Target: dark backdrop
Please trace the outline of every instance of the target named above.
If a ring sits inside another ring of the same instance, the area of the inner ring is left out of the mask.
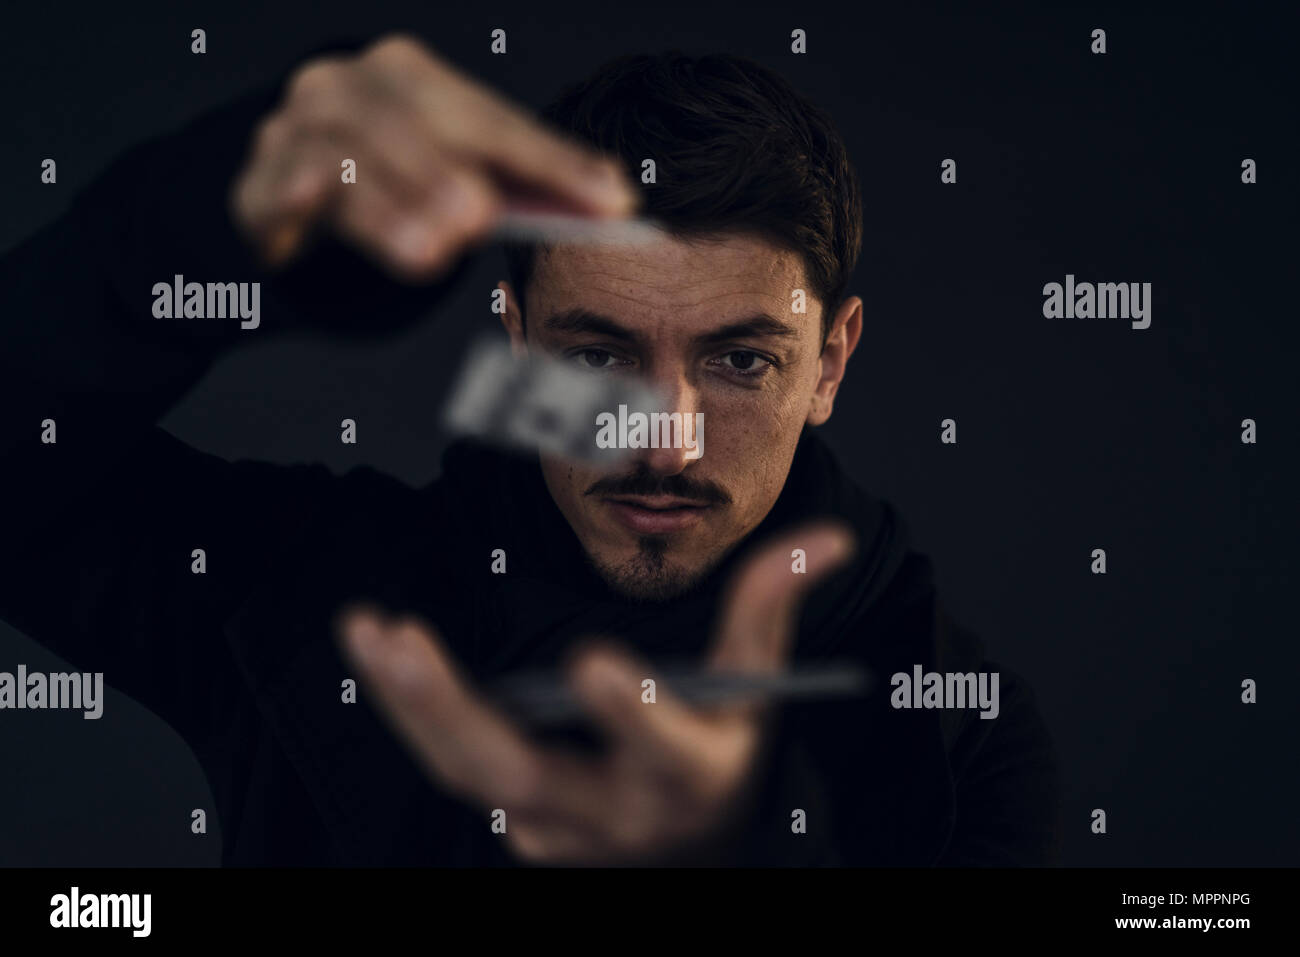
[[[1066,792],[1066,862],[1089,865],[1297,864],[1294,587],[1296,567],[1295,115],[1292,34],[1273,18],[1237,7],[1169,17],[1086,10],[997,17],[769,3],[562,7],[553,3],[458,5],[370,1],[255,6],[153,2],[87,7],[25,3],[6,10],[0,37],[0,87],[5,93],[1,246],[7,248],[50,219],[122,148],[271,79],[321,42],[404,27],[511,96],[534,106],[611,55],[668,48],[744,54],[776,67],[838,119],[865,185],[866,243],[853,288],[866,302],[866,330],[827,434],[860,482],[901,507],[956,616],[982,634],[992,655],[1033,683],[1062,754]],[[436,399],[467,338],[491,323],[487,292],[504,271],[493,252],[431,321],[397,340],[363,348],[306,338],[251,347],[225,359],[164,423],[187,442],[227,457],[376,465],[416,484],[433,478],[446,437],[436,426]],[[0,864],[216,864],[219,836],[192,837],[175,807],[213,806],[197,763],[177,735],[144,709],[115,694],[96,723],[61,711],[0,713]],[[1045,320],[1041,286],[1070,272],[1081,280],[1153,283],[1152,327],[1139,332],[1120,320]],[[0,670],[58,668],[56,658],[0,624]],[[336,424],[346,414],[365,424],[364,443],[340,446]],[[58,187],[38,183],[42,158],[59,160]],[[940,445],[939,421],[957,419],[959,445]],[[489,54],[489,32],[508,30],[508,55]],[[191,28],[208,30],[207,55],[189,53]],[[1108,550],[1109,574],[1090,574],[1092,548]],[[1259,444],[1240,443],[1240,420],[1258,420]],[[1242,678],[1259,681],[1259,704],[1240,703]],[[1240,183],[1242,158],[1258,161],[1258,185]],[[939,163],[957,159],[958,184],[940,184]],[[808,54],[789,52],[793,28],[808,31]],[[1092,28],[1107,30],[1108,53],[1090,54]],[[1108,834],[1090,833],[1090,811],[1107,810]]]

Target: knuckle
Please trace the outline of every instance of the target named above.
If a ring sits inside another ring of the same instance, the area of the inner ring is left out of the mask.
[[[426,46],[415,35],[402,31],[396,31],[379,38],[366,49],[363,55],[363,59],[387,61],[396,63],[407,62],[417,58],[424,58],[429,56]]]
[[[346,61],[339,57],[330,56],[311,59],[299,66],[290,76],[287,87],[289,98],[293,100],[316,97],[320,95],[334,92],[341,86],[347,70]]]
[[[489,189],[473,179],[463,178],[448,184],[435,212],[450,234],[457,238],[468,238],[474,236],[492,222],[498,210],[498,200]]]
[[[516,109],[504,107],[494,111],[481,111],[476,115],[480,118],[481,134],[495,136],[521,150],[525,149],[536,158],[539,164],[555,162],[559,157],[555,142],[546,129],[532,117]]]
[[[285,113],[278,111],[268,115],[259,122],[254,132],[253,143],[254,152],[262,156],[276,153],[292,139],[293,122]]]
[[[426,282],[440,274],[441,268],[437,263],[420,261],[416,262],[410,260],[405,252],[400,253],[387,253],[384,260],[384,265],[398,280],[412,284]]]
[[[346,125],[359,115],[351,91],[345,86],[341,84],[333,88],[329,95],[304,96],[292,104],[291,109],[296,126],[327,132]]]

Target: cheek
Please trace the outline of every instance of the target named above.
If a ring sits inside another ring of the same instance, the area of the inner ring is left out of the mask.
[[[762,396],[747,396],[747,401],[715,404],[711,417],[706,411],[705,460],[711,459],[707,471],[722,480],[741,506],[741,514],[745,516],[753,509],[762,510],[774,500],[783,486],[792,456],[808,412],[800,398],[786,393],[773,393]]]
[[[584,483],[582,471],[571,464],[562,460],[548,458],[544,456],[540,458],[544,481],[557,503],[573,503],[580,502],[582,498],[582,491],[595,480],[594,476]]]
[[[705,408],[706,442],[711,442],[714,448],[724,449],[736,456],[753,454],[761,458],[769,454],[779,455],[796,441],[806,419],[810,400],[810,390],[802,377],[796,382],[783,382],[780,389],[750,391],[716,397]]]

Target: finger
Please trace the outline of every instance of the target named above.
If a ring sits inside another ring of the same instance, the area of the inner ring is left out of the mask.
[[[781,536],[747,561],[735,575],[727,590],[721,627],[709,658],[711,667],[720,670],[772,672],[780,669],[792,643],[799,604],[812,586],[840,565],[851,555],[854,545],[850,531],[841,524],[819,523],[804,526]]]
[[[291,93],[285,112],[302,137],[321,136],[367,154],[369,163],[358,162],[358,178],[367,173],[382,174],[382,181],[396,192],[409,194],[414,203],[422,202],[439,180],[438,170],[445,162],[441,145],[401,87],[391,87],[380,72],[363,68],[353,68],[335,73],[340,79],[301,86]]]
[[[700,722],[685,704],[655,682],[652,695],[644,682],[655,680],[647,663],[625,650],[606,643],[588,645],[574,654],[569,665],[569,679],[574,691],[590,714],[607,733],[618,742],[654,760],[682,749],[693,751],[696,743],[692,734],[701,730]]]
[[[621,850],[644,839],[652,830],[656,817],[646,805],[653,804],[654,795],[640,769],[605,758],[593,760],[571,752],[539,749],[537,785],[526,801],[498,802],[486,794],[479,799],[489,806],[506,808],[506,835],[515,834],[518,853],[531,860],[562,863],[593,862],[616,856]]]
[[[507,818],[506,841],[515,855],[529,863],[555,865],[592,863],[601,860],[605,853],[603,842],[578,821],[537,820],[519,816],[513,819]]]
[[[625,825],[636,812],[635,802],[627,802],[625,770],[619,768],[607,758],[591,759],[567,751],[549,750],[544,757],[537,790],[529,804],[517,807],[515,820],[530,828],[539,853],[551,858],[594,859],[610,852],[625,831]]]
[[[232,218],[262,252],[265,259],[275,266],[285,262],[295,253],[308,225],[328,203],[339,180],[333,169],[339,154],[319,139],[304,140],[287,117],[276,115],[263,122],[257,132],[248,162],[233,185],[230,196]]]
[[[360,180],[343,190],[331,217],[339,233],[403,279],[428,278],[449,268],[468,245],[485,237],[499,214],[501,204],[489,182],[474,171],[452,165],[437,170],[429,196],[419,205],[410,205],[375,178]]]
[[[523,186],[554,198],[560,203],[597,216],[623,216],[634,212],[641,200],[621,165],[580,143],[553,132],[527,112],[470,79],[439,59],[425,56],[403,64],[401,70],[409,73],[405,87],[444,149],[489,166],[509,186]]]
[[[607,843],[600,835],[619,832],[621,801],[614,790],[618,779],[607,763],[591,761],[574,754],[532,747],[504,719],[476,700],[453,671],[450,659],[439,649],[432,629],[408,619],[390,628],[366,609],[355,609],[344,615],[340,629],[346,650],[396,730],[437,782],[488,808],[501,808],[507,811],[507,834],[511,817],[544,822],[567,843],[580,833],[587,845]]]
[[[666,825],[657,784],[627,768],[615,770],[611,761],[604,764],[610,782],[622,775],[623,784],[609,790],[589,792],[589,796],[600,795],[600,799],[544,810],[534,809],[513,818],[520,826],[518,853],[534,861],[562,864],[587,864],[608,863],[643,852],[661,835],[667,837],[674,829]]]
[[[356,609],[345,615],[340,627],[344,649],[378,703],[379,708],[427,772],[440,783],[463,796],[480,799],[494,808],[528,804],[536,790],[541,771],[539,756],[505,720],[483,704],[465,685],[432,628],[412,619],[402,619],[390,626],[372,613]]]
[[[343,142],[332,134],[318,132],[294,140],[250,169],[237,200],[243,206],[240,214],[265,251],[267,261],[280,265],[295,254],[313,220],[328,219],[340,235],[402,279],[426,278],[449,267],[465,245],[486,235],[499,212],[500,203],[490,183],[477,174],[448,164],[429,163],[424,184],[417,190],[390,174],[386,161],[364,144]],[[342,157],[357,159],[357,180],[343,185],[339,174]]]
[[[648,694],[643,681],[653,678],[650,667],[636,657],[608,646],[595,645],[578,652],[569,672],[576,692],[598,725],[629,754],[626,760],[642,762],[647,770],[685,786],[692,797],[706,800],[717,796],[728,782],[734,781],[753,755],[758,743],[758,727],[737,712],[703,711],[692,708],[672,693],[671,687],[656,681],[653,698]]]
[[[668,852],[691,836],[704,833],[716,825],[727,798],[734,794],[735,786],[713,794],[696,794],[691,785],[699,783],[699,779],[679,780],[648,772],[643,760],[626,752],[620,752],[593,767],[603,779],[600,787],[584,789],[585,799],[580,803],[553,801],[547,809],[536,808],[510,819],[520,826],[518,853],[532,860],[549,863],[613,864],[635,860],[646,860]],[[559,779],[569,783],[582,779],[583,773]]]

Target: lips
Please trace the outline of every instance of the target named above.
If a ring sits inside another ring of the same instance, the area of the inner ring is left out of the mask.
[[[665,534],[682,530],[700,522],[711,506],[697,501],[664,495],[621,496],[604,500],[618,521],[631,531],[641,534]]]

